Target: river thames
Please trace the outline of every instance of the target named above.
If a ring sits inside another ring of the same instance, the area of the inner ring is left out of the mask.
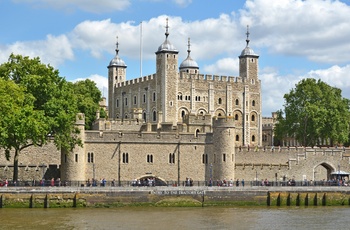
[[[144,207],[100,208],[81,208],[77,209],[73,208],[44,209],[38,208],[31,209],[25,208],[18,209],[14,208],[0,209],[0,229],[183,229],[264,229],[268,230],[279,229],[349,229],[350,223],[350,209],[347,205],[343,207],[232,207],[176,208]]]

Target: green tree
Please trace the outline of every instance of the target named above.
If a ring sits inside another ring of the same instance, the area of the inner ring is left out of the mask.
[[[15,150],[14,161],[14,169],[13,180],[18,180],[18,163],[21,150],[30,146],[41,146],[47,143],[49,135],[53,135],[56,146],[63,149],[70,151],[77,145],[82,145],[81,141],[78,137],[79,130],[74,127],[76,113],[78,112],[77,105],[77,100],[74,94],[74,89],[72,83],[67,82],[65,79],[59,76],[59,72],[49,65],[42,64],[39,58],[32,58],[11,54],[8,61],[0,66],[0,79],[6,83],[1,89],[1,99],[0,103],[1,123],[0,147],[4,149],[9,160],[10,156],[10,150]],[[4,87],[6,86],[13,89],[12,91]],[[13,84],[17,85],[16,88]]]
[[[99,109],[99,103],[101,99],[101,91],[97,88],[96,83],[88,79],[87,79],[83,81],[74,82],[74,93],[77,98],[77,102],[78,110],[83,113],[85,114],[85,123],[86,121],[85,129],[89,130],[90,129],[92,128],[92,123],[95,121],[96,117],[96,113]]]
[[[311,146],[325,143],[332,145],[335,143],[343,143],[348,140],[350,119],[350,104],[348,99],[342,97],[340,89],[328,85],[320,80],[310,78],[301,80],[290,93],[284,95],[285,102],[283,110],[278,111],[277,123],[275,127],[275,136],[281,140],[289,138],[294,138],[304,146]]]

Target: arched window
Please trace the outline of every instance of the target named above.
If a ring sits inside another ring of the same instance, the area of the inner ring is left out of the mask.
[[[143,103],[146,103],[146,94],[143,94]]]
[[[156,94],[157,93],[153,92],[153,101],[156,101]]]
[[[252,106],[255,106],[255,100],[252,101]]]
[[[220,97],[218,100],[218,104],[222,104],[222,99]]]
[[[235,101],[235,105],[239,105],[239,100],[237,98]]]
[[[239,118],[238,114],[235,114],[235,120],[239,120]]]
[[[137,103],[137,98],[138,97],[134,96],[134,105],[138,104]]]
[[[252,115],[251,117],[251,121],[255,121],[255,115]]]
[[[252,142],[255,142],[255,135],[253,135],[252,138]]]
[[[118,109],[119,105],[119,100],[116,100],[116,106]]]
[[[157,111],[153,111],[153,121],[157,121],[156,112]]]
[[[235,137],[236,141],[239,141],[239,135],[236,135],[236,139]]]
[[[198,133],[200,132],[198,128],[197,130],[196,128],[195,137],[198,137]]]
[[[183,118],[184,118],[186,114],[187,113],[183,110],[182,109],[181,116]]]
[[[146,113],[144,111],[143,116],[143,120],[146,121]]]

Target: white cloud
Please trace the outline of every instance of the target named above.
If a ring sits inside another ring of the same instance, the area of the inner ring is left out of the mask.
[[[343,97],[350,99],[350,82],[348,81],[348,77],[350,70],[350,64],[343,67],[336,65],[326,69],[313,70],[303,75],[298,76],[294,75],[281,76],[276,71],[272,69],[264,70],[260,77],[262,84],[263,116],[270,116],[270,113],[278,110],[283,109],[284,99],[284,94],[289,93],[292,88],[295,88],[295,85],[301,80],[305,78],[312,78],[319,79],[323,81],[332,87],[336,87],[342,90]]]
[[[72,80],[72,82],[83,81],[87,79],[89,79],[95,82],[97,87],[101,92],[103,97],[108,97],[108,78],[97,74],[93,74],[85,78],[79,78]]]
[[[36,7],[51,7],[57,9],[68,11],[72,11],[73,10],[78,9],[89,12],[96,13],[100,13],[116,11],[120,11],[125,9],[130,6],[132,0],[98,0],[100,1],[92,0],[55,0],[57,1],[49,0],[12,0],[15,2],[21,4],[25,2],[29,3]]]
[[[239,61],[237,57],[236,59],[230,58],[224,58],[215,62],[214,64],[205,66],[204,67],[203,69],[205,73],[212,74],[229,76],[233,76],[237,77],[239,73]]]
[[[251,24],[255,39],[258,36],[258,41],[254,40],[255,45],[266,47],[271,51],[281,54],[307,57],[309,59],[316,62],[333,63],[345,63],[350,61],[350,48],[348,40],[350,36],[350,22],[349,18],[350,12],[350,7],[344,3],[337,1],[324,0],[320,1],[282,0],[277,1],[273,0],[248,0],[245,5],[245,9],[241,11],[241,16],[240,20],[242,25]]]
[[[46,40],[33,41],[19,42],[19,41],[12,44],[3,46],[1,50],[0,57],[0,62],[6,62],[11,53],[20,54],[24,56],[28,56],[32,58],[36,57],[40,57],[41,61],[45,63],[49,64],[57,68],[61,64],[68,59],[69,60],[74,60],[74,55],[73,50],[68,38],[64,35],[56,36],[51,35],[47,35]]]
[[[191,4],[192,2],[192,0],[173,0],[175,3],[176,4],[182,7],[185,7]]]

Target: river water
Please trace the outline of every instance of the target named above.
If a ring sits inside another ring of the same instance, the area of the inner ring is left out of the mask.
[[[277,229],[341,229],[345,230],[350,228],[350,207],[286,207],[282,208],[274,207],[216,207],[194,208],[162,208],[158,207],[126,208],[122,208],[83,208],[75,209],[71,208],[27,209],[18,209],[6,208],[0,209],[0,229],[112,229],[179,229],[183,230],[188,229],[266,229],[270,230]]]

